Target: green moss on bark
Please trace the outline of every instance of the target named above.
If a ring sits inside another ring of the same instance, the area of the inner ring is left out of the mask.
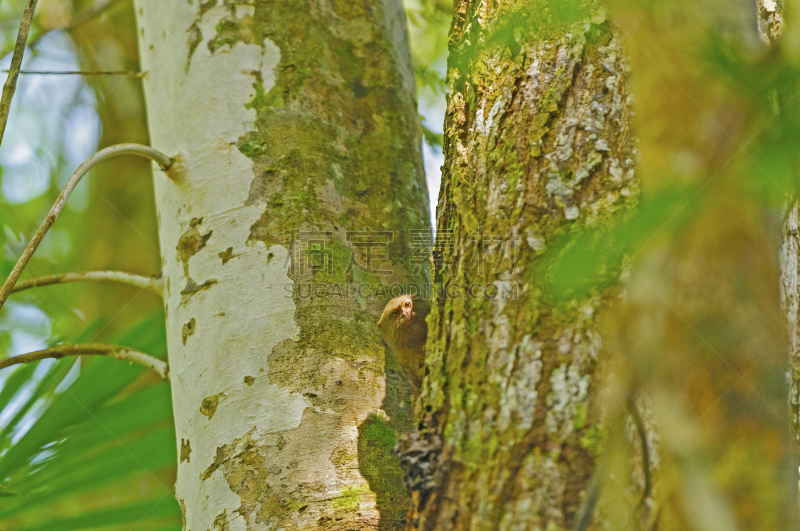
[[[548,289],[566,245],[587,229],[601,235],[634,204],[638,188],[633,173],[636,146],[628,132],[629,106],[625,83],[625,59],[617,35],[592,2],[505,1],[493,5],[465,0],[456,2],[448,62],[450,89],[444,139],[445,165],[438,209],[437,234],[449,233],[449,241],[438,241],[434,253],[450,263],[434,269],[435,302],[429,320],[428,360],[432,377],[424,383],[423,400],[430,424],[438,426],[449,462],[434,497],[423,497],[418,525],[472,530],[474,514],[481,514],[482,524],[499,529],[525,528],[570,529],[605,433],[595,397],[598,384],[595,380],[601,344],[594,319],[612,297],[620,263],[607,263],[607,282],[557,295]],[[514,296],[450,296],[448,288],[474,285],[517,288]],[[496,255],[504,244],[510,251],[492,267],[480,267],[473,257],[482,252]]]
[[[423,286],[429,282],[425,266],[415,273],[411,267],[410,230],[430,231],[429,212],[420,149],[421,139],[406,46],[398,31],[404,23],[398,3],[387,1],[368,3],[334,1],[324,10],[315,2],[255,2],[253,13],[225,4],[230,11],[215,24],[214,35],[204,37],[210,51],[220,55],[241,42],[281,53],[272,84],[267,72],[253,71],[253,98],[244,106],[255,111],[255,119],[235,145],[253,164],[253,176],[246,204],[263,210],[251,227],[247,245],[282,246],[289,250],[288,273],[294,284],[295,321],[299,330],[296,338],[286,339],[266,355],[269,382],[301,395],[309,402],[301,427],[286,435],[284,445],[301,444],[297,437],[318,438],[331,446],[330,463],[337,476],[326,485],[294,485],[291,472],[270,470],[270,459],[284,460],[281,447],[263,450],[278,433],[262,437],[254,433],[225,449],[218,465],[248,511],[257,506],[259,520],[287,530],[344,526],[366,530],[374,523],[376,506],[380,514],[380,529],[400,529],[409,501],[389,442],[411,425],[410,386],[400,378],[395,359],[388,359],[375,323],[393,284],[411,282]],[[351,241],[354,233],[388,231],[382,258],[359,269],[359,250]],[[359,424],[359,441],[340,441],[343,432]],[[364,403],[373,403],[387,413],[366,417]],[[261,454],[239,453],[246,444],[263,448]]]

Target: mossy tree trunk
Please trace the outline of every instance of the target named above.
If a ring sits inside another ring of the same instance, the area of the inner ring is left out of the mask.
[[[619,277],[619,263],[606,273],[608,281],[586,291],[553,293],[547,289],[558,239],[585,229],[595,234],[623,213],[639,195],[634,175],[635,143],[629,129],[630,107],[623,50],[611,22],[594,2],[456,0],[451,30],[448,75],[450,90],[445,128],[445,164],[439,201],[427,365],[420,406],[424,430],[411,448],[428,452],[424,459],[437,463],[431,482],[420,481],[414,495],[416,510],[411,527],[429,530],[494,529],[570,529],[585,495],[605,433],[604,421],[598,407],[598,367],[603,345],[596,324],[613,293],[614,280]]]
[[[400,470],[390,452],[396,433],[411,426],[410,387],[397,372],[396,361],[387,356],[375,322],[396,283],[426,283],[428,273],[424,262],[412,257],[412,240],[430,239],[429,211],[420,151],[420,135],[404,15],[399,0],[282,2],[261,0],[251,3],[181,0],[136,0],[140,48],[152,146],[179,158],[173,181],[157,177],[156,185],[174,410],[180,458],[176,488],[187,530],[344,529],[387,529],[401,527],[409,505]]]

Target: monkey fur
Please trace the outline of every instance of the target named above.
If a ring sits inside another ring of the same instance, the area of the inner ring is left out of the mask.
[[[386,306],[378,322],[378,326],[381,331],[386,342],[394,351],[402,368],[414,385],[418,389],[421,383],[424,369],[425,347],[427,336],[427,329],[426,318],[430,310],[429,302],[407,295],[402,295],[391,300]]]

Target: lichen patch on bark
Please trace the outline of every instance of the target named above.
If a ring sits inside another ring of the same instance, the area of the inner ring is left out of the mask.
[[[190,221],[189,228],[181,237],[176,247],[180,258],[183,263],[185,268],[188,268],[188,260],[207,245],[208,239],[213,235],[213,229],[202,235],[198,227],[202,222],[202,218],[194,218]]]
[[[196,320],[193,318],[191,318],[188,323],[184,324],[182,332],[182,339],[183,345],[186,345],[186,342],[189,336],[191,336],[194,332],[196,324]]]
[[[191,448],[190,441],[188,440],[181,439],[180,456],[180,462],[189,462],[190,460]]]
[[[222,261],[223,266],[224,265],[230,260],[236,256],[236,255],[233,254],[233,247],[229,247],[224,251],[222,251],[218,253],[218,255]]]
[[[219,393],[214,395],[207,397],[203,400],[201,405],[200,410],[209,420],[213,418],[214,414],[215,414],[221,398],[224,398],[225,394],[223,393]]]
[[[323,447],[331,447],[329,440],[321,440],[318,433],[331,433],[338,423],[335,416],[316,413],[308,409],[304,414],[299,427],[284,432],[261,435],[255,428],[242,437],[217,449],[215,457],[203,474],[203,479],[209,479],[219,471],[231,490],[239,495],[242,504],[234,510],[245,520],[248,529],[258,529],[260,524],[274,527],[278,522],[290,529],[299,529],[306,522],[312,522],[323,530],[334,524],[339,528],[368,529],[377,524],[379,518],[368,484],[348,465],[354,456],[347,455],[357,434],[340,431],[332,446],[335,450],[323,461],[317,461],[312,470],[302,466],[303,458],[315,441]],[[332,515],[325,502],[331,499],[336,510]]]

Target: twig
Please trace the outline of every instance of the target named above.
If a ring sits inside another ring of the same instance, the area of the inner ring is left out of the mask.
[[[10,109],[12,99],[16,88],[16,84],[34,12],[38,0],[27,0],[21,21],[13,54],[8,77],[4,86],[2,96],[0,100],[0,144],[3,137]]]
[[[118,144],[104,149],[94,154],[76,169],[62,190],[46,218],[33,236],[5,282],[0,290],[0,309],[3,306],[22,272],[46,234],[57,218],[69,196],[82,177],[94,166],[101,161],[111,157],[123,154],[132,154],[148,158],[159,164],[163,171],[167,171],[172,162],[170,158],[158,151],[150,147],[137,144]]]
[[[657,508],[651,524],[648,528],[648,531],[656,531],[661,529],[661,526],[659,522],[663,508],[663,504]]]
[[[145,73],[136,71],[106,71],[102,70],[90,71],[50,71],[28,70],[19,70],[19,74],[36,75],[81,75],[85,76],[108,75],[120,75],[141,78],[145,77]],[[9,72],[9,70],[2,70],[2,72]]]
[[[80,272],[60,274],[41,277],[17,283],[10,293],[15,293],[32,288],[62,283],[85,281],[92,281],[96,282],[109,281],[120,282],[149,290],[163,297],[163,282],[160,278],[152,277],[146,277],[129,273],[117,271],[92,271],[88,272]]]
[[[624,411],[619,411],[610,419],[608,434],[601,457],[596,462],[586,493],[579,509],[575,515],[573,524],[572,531],[587,531],[593,522],[594,514],[603,494],[606,484],[606,477],[609,476],[608,470],[614,449],[625,439],[623,434],[625,419]]]
[[[580,510],[576,515],[573,531],[587,531],[592,522],[594,511],[600,500],[605,484],[604,472],[601,472],[601,468],[598,464],[591,478],[589,486]]]
[[[628,409],[634,422],[640,441],[642,448],[642,464],[644,476],[644,486],[641,503],[644,505],[647,499],[651,495],[652,483],[650,465],[650,454],[646,427],[640,411],[635,402],[635,397],[632,393],[628,399]]]
[[[144,353],[122,346],[90,343],[86,344],[67,344],[7,358],[0,360],[0,369],[19,364],[51,358],[56,359],[76,355],[101,355],[113,357],[120,360],[136,363],[154,370],[165,380],[169,380],[169,368],[166,362]]]

